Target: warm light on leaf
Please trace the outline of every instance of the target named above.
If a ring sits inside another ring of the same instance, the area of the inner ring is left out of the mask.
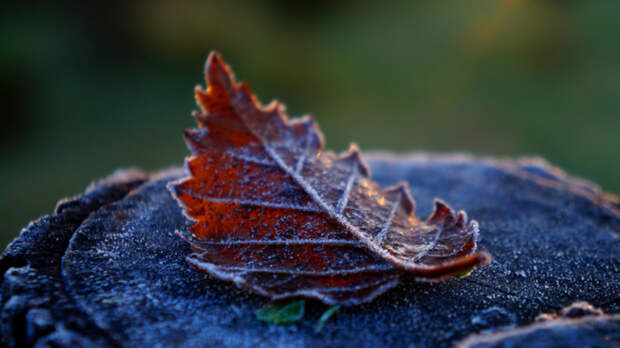
[[[276,102],[262,107],[246,84],[236,82],[229,68],[216,53],[211,53],[206,65],[207,91],[197,86],[195,95],[202,112],[193,113],[199,128],[185,131],[185,139],[193,155],[186,162],[190,176],[170,185],[171,191],[184,208],[185,214],[196,223],[189,230],[179,232],[194,250],[187,260],[196,268],[273,299],[304,296],[316,298],[328,304],[351,305],[369,301],[397,284],[404,277],[426,280],[436,280],[455,275],[488,262],[488,254],[475,252],[478,229],[476,221],[468,222],[465,212],[454,213],[445,203],[436,200],[434,212],[425,222],[414,216],[415,205],[405,182],[384,190],[370,179],[370,173],[355,144],[347,153],[339,155],[323,150],[323,136],[310,115],[289,121],[282,105]]]

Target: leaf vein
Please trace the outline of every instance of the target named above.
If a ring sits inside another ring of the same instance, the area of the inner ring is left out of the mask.
[[[392,266],[388,264],[383,265],[379,265],[338,270],[316,271],[310,271],[286,269],[280,269],[265,267],[259,267],[255,268],[235,266],[224,266],[216,265],[217,268],[225,272],[236,272],[259,273],[278,273],[299,275],[318,276],[327,276],[347,274],[352,274],[370,272],[381,272],[390,270],[394,270]]]
[[[187,194],[197,199],[210,201],[218,203],[223,203],[244,205],[257,206],[281,209],[288,209],[311,212],[321,212],[321,210],[316,207],[312,206],[307,206],[297,205],[285,203],[277,203],[261,201],[251,200],[247,200],[230,198],[212,197],[200,194],[199,193],[187,190],[180,190],[179,192],[183,194]]]
[[[308,244],[315,245],[349,245],[363,247],[362,243],[356,240],[336,239],[288,239],[290,240],[282,239],[277,239],[273,240],[235,240],[213,241],[206,241],[202,240],[198,242],[198,244],[205,245],[254,245],[304,245]]]
[[[351,190],[357,177],[358,171],[356,166],[354,166],[347,180],[347,182],[345,188],[341,197],[338,202],[337,208],[338,214],[342,214],[348,202],[350,195]]]
[[[381,245],[391,226],[394,217],[396,213],[396,211],[400,204],[402,199],[402,192],[399,192],[398,198],[397,198],[392,206],[388,217],[384,225],[380,231],[375,238],[375,242],[379,245]]]

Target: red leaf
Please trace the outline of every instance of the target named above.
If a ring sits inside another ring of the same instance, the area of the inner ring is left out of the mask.
[[[310,116],[288,121],[283,106],[275,101],[263,108],[244,82],[236,83],[228,66],[213,52],[206,63],[207,91],[196,86],[195,95],[202,112],[194,112],[199,128],[185,131],[185,139],[193,155],[186,162],[190,176],[169,186],[189,218],[196,222],[188,231],[180,232],[194,250],[187,260],[196,268],[273,299],[302,296],[317,298],[328,304],[357,304],[368,301],[397,284],[401,278],[410,277],[420,280],[436,280],[457,274],[488,262],[488,253],[475,253],[478,225],[474,220],[468,224],[465,212],[454,213],[444,202],[436,201],[434,213],[424,222],[414,216],[414,202],[405,183],[384,190],[370,179],[369,170],[354,144],[346,154],[338,156],[323,149],[323,136]]]

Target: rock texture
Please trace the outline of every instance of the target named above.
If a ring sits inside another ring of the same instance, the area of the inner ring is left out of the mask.
[[[38,346],[44,347],[49,346],[102,347],[115,345],[109,335],[102,330],[87,316],[83,313],[65,290],[61,272],[61,261],[70,240],[76,230],[89,215],[106,205],[119,200],[146,181],[147,176],[137,171],[118,171],[107,178],[92,184],[83,195],[73,198],[60,201],[52,215],[43,217],[29,224],[12,243],[8,245],[0,260],[0,270],[4,276],[1,285],[0,303],[2,306],[0,331],[3,345],[11,347]]]
[[[457,348],[485,348],[498,347],[529,348],[575,347],[588,348],[612,346],[616,347],[620,346],[620,314],[612,315],[606,315],[601,311],[584,302],[578,302],[565,308],[557,315],[544,314],[537,317],[535,323],[526,326],[508,330],[498,330],[494,332],[474,334],[459,343]]]
[[[254,312],[269,301],[189,268],[184,259],[190,249],[174,232],[190,225],[166,188],[167,183],[184,175],[182,169],[174,169],[147,176],[138,172],[121,172],[92,186],[84,195],[60,203],[55,213],[31,223],[5,251],[0,261],[2,274],[2,342],[8,346],[118,346],[129,347],[156,346],[354,346],[361,347],[384,346],[453,346],[470,334],[516,332],[542,312],[556,312],[575,301],[587,301],[609,313],[620,313],[620,203],[615,197],[601,193],[593,184],[571,178],[539,159],[504,160],[455,155],[432,156],[421,154],[396,157],[383,154],[367,156],[375,180],[384,186],[407,180],[416,198],[419,216],[429,215],[435,196],[450,202],[454,209],[464,209],[480,223],[481,248],[491,251],[495,261],[466,278],[431,284],[410,282],[397,287],[366,305],[342,308],[318,334],[313,326],[326,307],[311,301],[301,322],[286,326],[269,326],[255,319]],[[576,345],[580,328],[592,328],[584,342],[619,343],[617,314],[578,319],[585,321],[562,326],[563,330],[532,330],[540,333],[558,335]],[[493,336],[499,346],[515,335]],[[474,335],[461,343],[472,345]]]

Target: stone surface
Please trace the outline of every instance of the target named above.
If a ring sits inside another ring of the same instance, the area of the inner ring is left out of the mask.
[[[578,347],[582,348],[609,347],[620,347],[620,314],[608,315],[584,302],[579,302],[565,308],[557,315],[546,314],[539,316],[535,322],[529,325],[513,329],[477,334],[473,334],[459,343],[457,348],[485,348],[498,347],[529,348]]]
[[[114,345],[108,334],[103,331],[77,307],[65,290],[60,268],[62,257],[73,234],[80,224],[92,213],[106,205],[119,200],[133,189],[139,186],[147,180],[147,176],[137,171],[118,171],[107,178],[91,185],[83,195],[59,202],[54,214],[43,217],[29,224],[12,243],[8,245],[0,259],[0,267],[3,277],[0,287],[1,343],[8,347],[41,346],[105,347]]]
[[[620,312],[620,204],[615,197],[601,193],[591,184],[573,179],[539,159],[503,160],[454,155],[430,156],[421,154],[397,157],[377,154],[368,156],[374,179],[384,186],[407,180],[417,203],[417,216],[428,216],[434,197],[442,198],[455,209],[463,209],[480,222],[481,238],[480,247],[492,253],[495,261],[464,279],[452,279],[436,284],[407,282],[363,306],[341,308],[319,333],[314,332],[314,325],[326,307],[316,302],[308,302],[304,319],[290,326],[270,326],[257,320],[253,313],[266,304],[268,300],[189,268],[184,259],[190,250],[174,231],[190,226],[166,188],[168,182],[183,175],[182,170],[170,170],[148,177],[138,173],[124,174],[123,179],[111,179],[95,186],[83,196],[60,205],[57,213],[34,222],[7,248],[0,261],[4,277],[2,284],[2,335],[6,345],[88,345],[137,347],[144,346],[358,346],[452,346],[469,334],[531,323],[541,312],[555,312],[577,300],[587,301],[609,313]],[[89,203],[97,193],[100,197],[96,204]],[[606,325],[617,319],[600,319]]]

